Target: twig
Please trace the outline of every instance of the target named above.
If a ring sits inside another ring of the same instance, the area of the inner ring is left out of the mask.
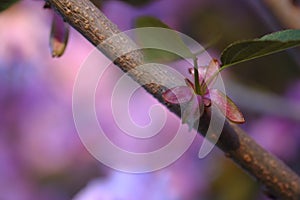
[[[268,8],[272,11],[274,15],[281,23],[283,25],[287,28],[298,29],[300,29],[300,8],[295,5],[294,5],[292,0],[263,0],[263,1]]]
[[[143,56],[140,51],[136,51],[123,55],[129,49],[125,49],[135,44],[125,35],[103,44],[103,41],[120,32],[116,26],[105,17],[103,13],[96,8],[89,0],[48,0],[52,7],[60,13],[62,17],[92,43],[96,46],[100,45],[98,48],[109,58],[113,60],[116,65],[120,67],[123,71],[128,72],[131,77],[140,84],[171,111],[180,117],[180,109],[178,106],[166,104],[162,98],[162,93],[166,89],[159,84],[150,84],[142,85],[147,80],[155,80],[167,83],[172,83],[182,81],[170,76],[167,73],[154,67],[148,72],[137,70],[136,66],[143,64]],[[229,157],[266,187],[269,193],[273,196],[283,199],[300,200],[300,180],[298,176],[282,162],[273,156],[261,147],[242,130],[237,125],[233,125],[226,122],[224,129],[216,145],[224,151],[227,156]],[[209,113],[201,118],[200,126],[198,130],[201,134],[205,135],[210,119]]]

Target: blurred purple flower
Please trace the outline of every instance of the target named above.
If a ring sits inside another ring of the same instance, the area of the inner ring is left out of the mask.
[[[286,93],[286,96],[289,100],[294,101],[298,103],[300,102],[300,80],[293,82],[289,88],[288,89]]]
[[[273,153],[284,159],[292,160],[298,158],[298,154],[300,142],[300,126],[299,122],[282,118],[275,117],[271,116],[267,116],[253,122],[249,127],[249,133],[251,133],[257,142],[261,144],[264,147],[269,150]],[[299,102],[300,100],[300,81],[297,81],[290,86],[287,90],[286,94],[286,98],[290,101]],[[284,109],[284,105],[282,105],[282,109]]]
[[[186,154],[173,165],[157,172],[144,174],[128,174],[116,171],[112,171],[108,177],[96,179],[92,181],[75,196],[72,200],[113,200],[117,199],[124,200],[137,200],[141,199],[150,200],[165,200],[198,199],[200,194],[206,190],[208,183],[212,167],[208,167],[212,164],[208,159],[206,163],[195,162],[198,161],[191,155]],[[189,166],[185,164],[189,162]]]

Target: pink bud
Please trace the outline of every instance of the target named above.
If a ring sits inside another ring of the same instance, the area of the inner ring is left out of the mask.
[[[69,24],[65,23],[61,17],[55,13],[53,11],[53,18],[51,27],[50,42],[50,48],[52,56],[53,57],[60,57],[64,52],[68,41],[69,33]]]
[[[163,99],[167,102],[169,103],[176,104],[186,103],[186,102],[190,101],[193,95],[193,92],[191,88],[187,86],[178,86],[180,87],[176,87],[169,89],[162,94]]]
[[[218,90],[217,89],[213,89],[209,91],[210,98],[213,104],[215,104],[220,110],[226,118],[232,122],[237,123],[244,123],[245,121],[245,120],[242,114],[238,108],[230,98]]]

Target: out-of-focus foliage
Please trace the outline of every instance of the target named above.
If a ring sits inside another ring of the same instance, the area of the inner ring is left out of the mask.
[[[126,3],[127,3],[134,6],[144,6],[153,1],[155,0],[118,0]]]
[[[152,16],[141,16],[143,17],[139,17],[135,20],[135,24],[136,28],[147,27],[158,27],[170,29],[170,27],[157,18],[156,18]]]
[[[7,9],[11,6],[19,1],[20,0],[2,0],[0,3],[0,12],[1,12]]]
[[[101,8],[102,4],[103,4],[103,0],[91,0],[91,1],[96,7]]]
[[[141,28],[150,27],[163,28],[156,31],[155,29],[150,29],[146,32],[147,31],[142,31],[136,30],[137,39],[137,43],[145,47],[156,47],[154,48],[143,48],[143,52],[147,61],[150,62],[158,61],[163,62],[169,62],[183,58],[181,57],[188,58],[192,58],[193,54],[188,47],[183,41],[178,33],[174,29],[174,31],[167,25],[163,22],[157,18],[150,16],[144,16],[138,17],[135,21],[135,28]],[[175,51],[182,55],[176,55],[168,51],[162,50],[164,49],[177,50]]]
[[[221,166],[219,166],[220,171],[216,176],[214,180],[208,193],[208,197],[205,199],[222,200],[252,200],[257,199],[257,193],[259,189],[258,184],[246,174],[239,168],[229,161],[230,160],[221,159],[222,161]]]

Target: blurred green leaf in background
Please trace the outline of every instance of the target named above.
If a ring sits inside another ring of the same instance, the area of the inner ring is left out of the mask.
[[[180,37],[175,30],[173,30],[167,25],[158,19],[154,17],[150,16],[143,16],[135,19],[135,28],[141,28],[150,27],[163,28],[158,31],[153,30],[152,34],[144,34],[144,31],[140,32],[137,29],[137,43],[145,47],[152,46],[158,47],[154,49],[149,48],[147,49],[143,49],[143,51],[147,61],[152,62],[158,61],[163,62],[169,62],[180,59],[180,55],[175,55],[174,53],[168,52],[162,49],[173,49],[179,52],[185,58],[191,58],[195,56],[188,47]]]
[[[0,3],[0,12],[1,12],[7,9],[11,6],[19,1],[20,0],[2,0]]]

